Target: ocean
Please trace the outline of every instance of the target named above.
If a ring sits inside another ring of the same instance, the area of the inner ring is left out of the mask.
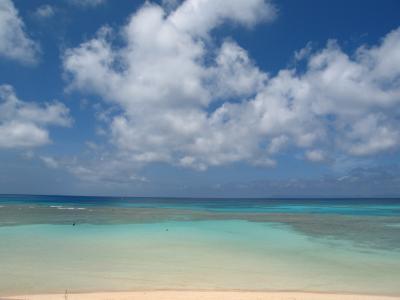
[[[157,290],[161,289],[202,290],[303,291],[400,295],[400,199],[230,199],[93,197],[2,195],[0,199],[0,296],[22,294],[105,291]]]

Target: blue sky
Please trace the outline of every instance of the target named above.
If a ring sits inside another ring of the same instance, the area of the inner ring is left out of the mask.
[[[38,0],[0,0],[0,193],[69,194],[101,195],[245,197],[300,196],[398,196],[400,192],[399,158],[400,134],[400,35],[398,12],[400,7],[399,1],[274,1],[254,0],[244,1],[168,0],[160,1],[62,0],[54,2]]]

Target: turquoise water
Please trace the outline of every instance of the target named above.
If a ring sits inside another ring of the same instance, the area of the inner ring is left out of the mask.
[[[266,290],[296,290],[330,292],[347,292],[400,295],[400,217],[398,213],[400,202],[396,200],[332,200],[331,204],[325,200],[262,200],[229,199],[213,204],[211,200],[189,199],[125,200],[121,199],[101,200],[70,199],[18,196],[0,196],[0,295],[53,292],[114,291],[145,289],[223,289]]]

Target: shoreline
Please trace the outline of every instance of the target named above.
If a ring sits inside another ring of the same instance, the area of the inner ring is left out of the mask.
[[[241,291],[239,290],[225,291],[165,290],[146,290],[141,291],[121,292],[100,292],[78,293],[42,294],[32,294],[8,296],[0,296],[0,300],[66,300],[70,299],[77,300],[165,300],[391,300],[400,299],[400,296],[362,294],[350,293],[308,292],[292,291],[294,292],[272,291]]]

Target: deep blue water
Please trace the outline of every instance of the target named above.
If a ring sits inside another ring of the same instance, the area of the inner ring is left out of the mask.
[[[324,214],[379,216],[400,216],[400,198],[293,198],[289,199],[279,198],[270,198],[266,199],[252,198],[167,198],[145,197],[105,197],[83,196],[50,196],[28,195],[0,195],[0,205],[13,204],[48,205],[65,205],[74,207],[103,206],[147,208],[168,208],[220,212],[273,213],[301,213]]]

